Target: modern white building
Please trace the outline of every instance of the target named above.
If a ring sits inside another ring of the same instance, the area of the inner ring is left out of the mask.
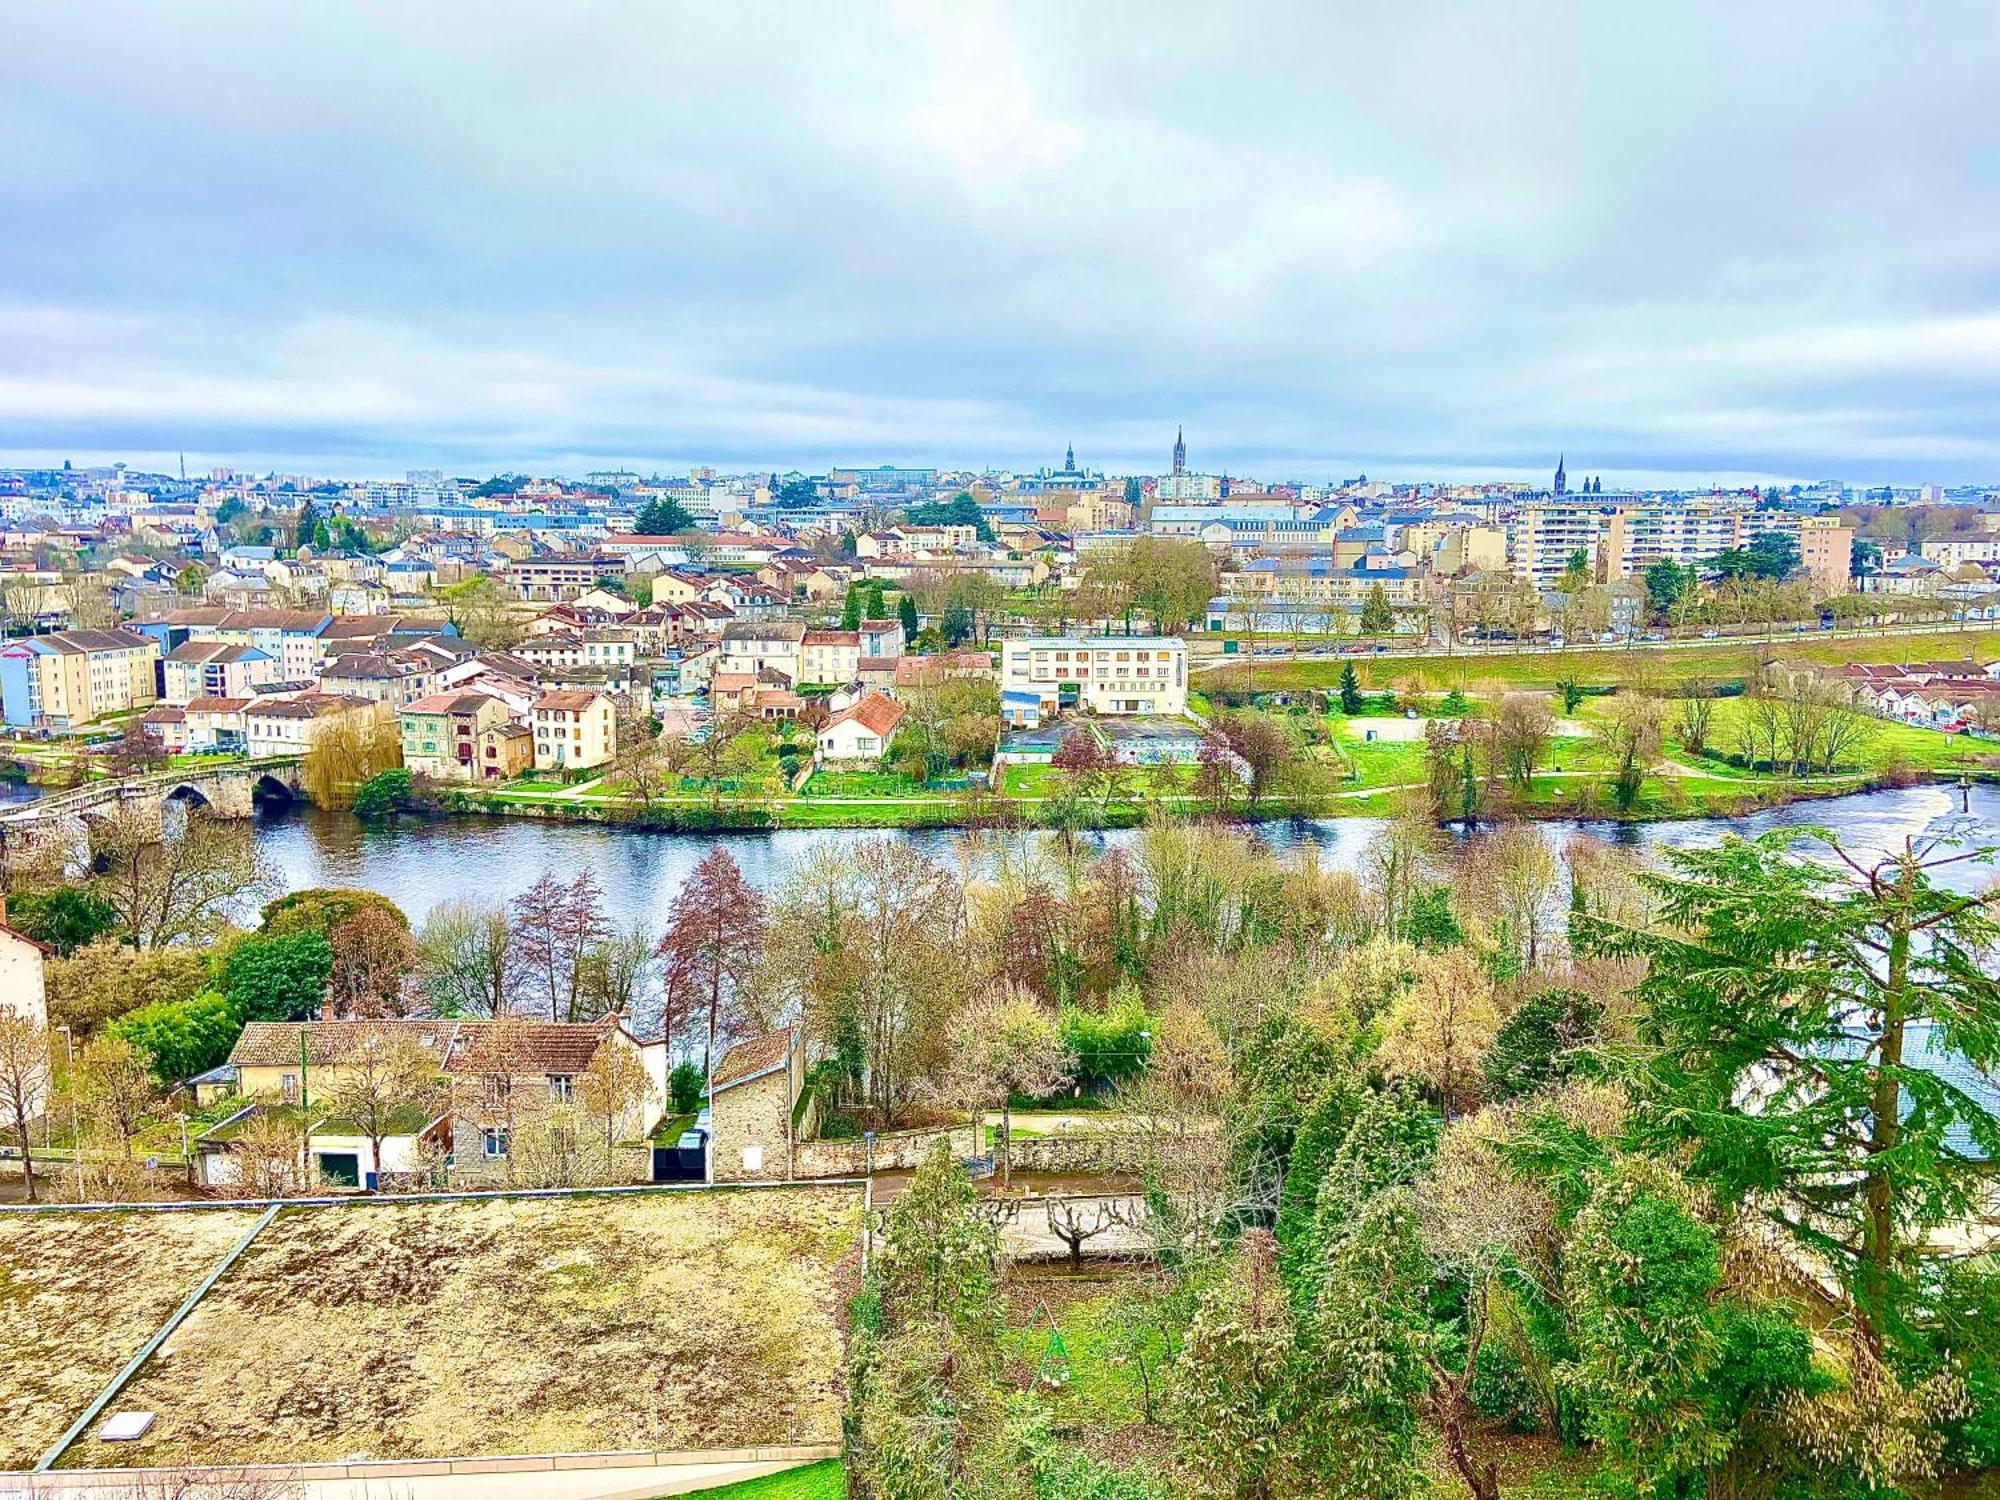
[[[1181,639],[1169,637],[1057,637],[1010,640],[1003,642],[1000,685],[1003,693],[1034,692],[1049,712],[1072,706],[1100,714],[1177,716],[1185,713],[1187,697],[1187,648]]]

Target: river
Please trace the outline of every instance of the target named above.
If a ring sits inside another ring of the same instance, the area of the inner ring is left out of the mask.
[[[305,811],[265,815],[259,829],[260,847],[288,889],[331,884],[372,889],[393,899],[417,924],[438,903],[449,900],[499,901],[515,896],[548,870],[565,878],[589,869],[605,893],[606,914],[624,927],[641,921],[656,928],[669,902],[703,854],[718,844],[732,854],[754,885],[774,889],[794,861],[815,848],[847,847],[882,838],[900,838],[943,860],[956,859],[960,835],[950,830],[790,830],[712,834],[667,834],[528,819],[469,817],[381,826],[363,825],[347,815]],[[1728,832],[1751,833],[1786,827],[1825,826],[1857,853],[1899,848],[1905,838],[1949,834],[1980,844],[2000,844],[2000,788],[1974,787],[1967,815],[1958,788],[1928,785],[1791,805],[1745,817],[1647,823],[1559,822],[1537,825],[1558,842],[1580,833],[1643,849],[1711,842]],[[1314,841],[1326,868],[1354,868],[1380,822],[1369,818],[1257,825],[1254,835],[1281,851]],[[1942,872],[1941,880],[1963,890],[1993,878],[1995,868],[1967,862]],[[1131,830],[1091,835],[1103,848],[1131,840]]]

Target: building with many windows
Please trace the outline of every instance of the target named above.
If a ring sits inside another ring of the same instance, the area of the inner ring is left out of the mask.
[[[18,639],[0,647],[0,715],[8,726],[63,729],[87,724],[113,713],[148,708],[158,701],[155,668],[161,654],[155,639],[123,628],[107,630],[80,630]]]
[[[541,695],[532,706],[531,717],[534,739],[534,769],[541,770],[589,769],[611,762],[618,746],[613,701],[603,693],[580,689],[552,691]]]
[[[1103,714],[1181,715],[1185,712],[1187,695],[1186,644],[1172,637],[1056,637],[1009,640],[1003,643],[1000,686],[1003,692],[1033,692],[1049,712],[1071,706]]]

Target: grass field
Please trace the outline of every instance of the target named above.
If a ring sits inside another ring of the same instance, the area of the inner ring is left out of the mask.
[[[64,1455],[63,1467],[301,1462],[634,1449],[692,1449],[838,1441],[844,1377],[843,1306],[858,1274],[859,1197],[850,1187],[372,1203],[287,1209],[265,1230],[126,1389],[120,1407],[157,1412],[155,1428],[137,1444],[103,1445],[88,1433]],[[89,1247],[77,1245],[75,1257],[95,1274]]]
[[[1761,661],[1772,657],[1799,658],[1831,665],[1846,663],[1898,663],[1971,657],[1983,663],[2000,657],[2000,629],[1981,629],[1872,637],[1829,637],[1823,633],[1781,634],[1767,642],[1735,640],[1696,647],[1649,649],[1644,647],[1407,658],[1324,658],[1223,667],[1201,675],[1206,693],[1336,688],[1344,664],[1353,663],[1364,691],[1399,687],[1439,693],[1457,687],[1471,692],[1500,688],[1550,689],[1558,679],[1573,678],[1588,685],[1614,685],[1628,678],[1641,662],[1672,680],[1700,677],[1737,681],[1755,672]]]
[[[845,1482],[842,1464],[837,1460],[826,1460],[773,1475],[698,1492],[703,1500],[842,1500],[845,1494]]]
[[[244,1210],[217,1209],[182,1212],[0,1215],[0,1407],[9,1419],[0,1426],[0,1470],[29,1468],[254,1223],[256,1214]]]

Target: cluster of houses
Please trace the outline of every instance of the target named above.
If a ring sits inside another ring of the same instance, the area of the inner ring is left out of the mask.
[[[1806,678],[1838,683],[1856,705],[1879,717],[1915,726],[1951,732],[2000,733],[2000,660],[1983,664],[1967,660],[1886,665],[1850,663],[1831,668],[1809,662],[1777,661],[1770,670],[1793,679]]]
[[[238,1105],[192,1140],[194,1179],[208,1189],[227,1192],[246,1186],[245,1145],[259,1119],[277,1116],[296,1129],[308,1182],[330,1189],[437,1187],[476,1189],[510,1184],[518,1134],[546,1110],[579,1105],[608,1115],[591,1121],[613,1144],[612,1173],[624,1181],[708,1180],[728,1183],[793,1177],[795,1146],[813,1130],[813,1112],[801,1106],[805,1081],[802,1033],[793,1026],[735,1043],[717,1057],[706,1101],[694,1120],[670,1132],[669,1079],[672,1062],[664,1039],[640,1039],[624,1017],[613,1013],[591,1023],[419,1017],[248,1023],[226,1063],[190,1082],[198,1106]],[[342,1112],[352,1107],[350,1087],[388,1043],[411,1044],[435,1060],[435,1086],[403,1100],[369,1089],[382,1117],[360,1121]],[[586,1079],[620,1075],[644,1080],[643,1086],[592,1102]]]

